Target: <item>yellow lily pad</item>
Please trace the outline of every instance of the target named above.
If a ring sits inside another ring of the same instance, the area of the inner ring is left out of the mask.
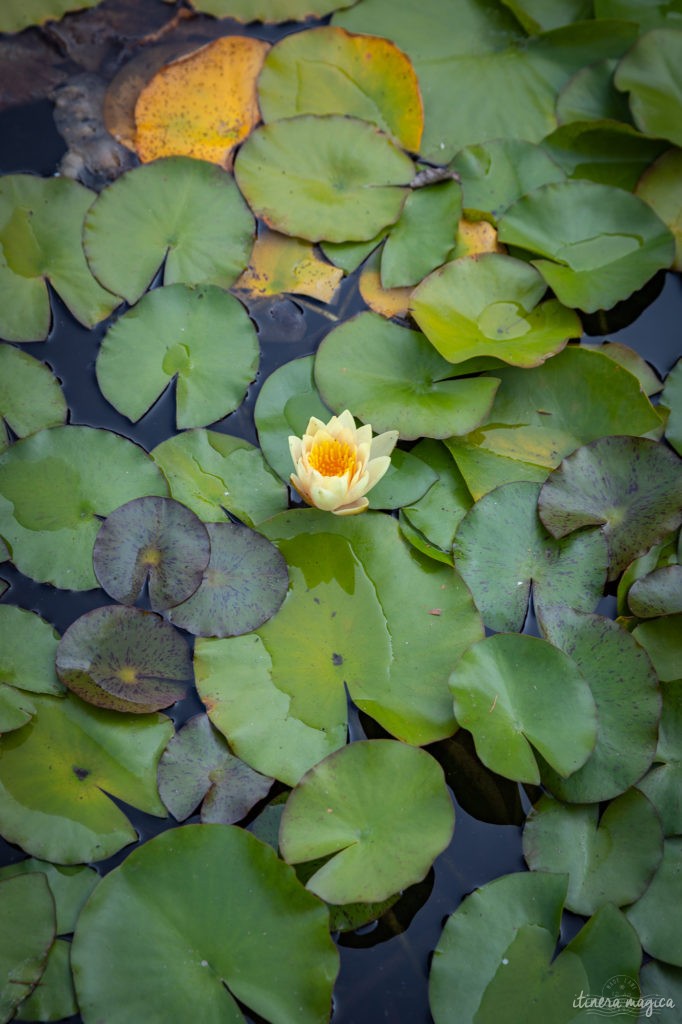
[[[396,317],[406,317],[408,313],[409,301],[413,289],[409,287],[391,288],[384,288],[381,283],[379,254],[375,254],[367,262],[360,275],[359,282],[359,288],[362,298],[371,310],[389,319]]]
[[[183,155],[205,160],[230,169],[234,148],[246,138],[260,118],[255,83],[270,45],[263,41],[243,36],[225,36],[164,66],[142,90],[135,106],[135,148],[143,164],[164,156]]]
[[[307,241],[262,228],[252,250],[249,265],[235,284],[234,290],[246,293],[254,298],[289,293],[302,294],[327,303],[331,301],[343,276],[343,270],[334,266],[316,255],[313,245]]]
[[[490,252],[505,254],[507,251],[506,247],[499,242],[496,228],[490,223],[484,220],[474,221],[463,219],[459,221],[455,249],[450,259],[458,258],[462,256],[472,256]]]

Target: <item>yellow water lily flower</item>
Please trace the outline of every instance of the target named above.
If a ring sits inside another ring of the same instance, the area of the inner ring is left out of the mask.
[[[388,431],[373,437],[370,424],[357,428],[350,412],[346,410],[338,416],[333,416],[327,424],[312,416],[303,437],[289,436],[289,445],[295,471],[290,477],[292,485],[307,504],[338,515],[353,515],[364,511],[368,506],[367,492],[384,476],[390,464],[390,455],[398,438],[398,431]]]

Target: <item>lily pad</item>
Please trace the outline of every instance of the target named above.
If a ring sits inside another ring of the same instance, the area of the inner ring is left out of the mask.
[[[436,857],[450,844],[456,817],[440,766],[428,753],[388,739],[354,742],[326,758],[302,778],[287,801],[280,828],[280,847],[284,859],[292,865],[324,857],[326,862],[307,881],[305,887],[330,903],[377,902],[424,878]]]
[[[332,11],[352,5],[357,0],[190,0],[191,5],[198,11],[220,18],[233,18],[239,22],[249,23],[255,21],[274,23],[289,21],[301,21],[310,18],[324,17]]]
[[[271,123],[256,129],[242,146],[235,162],[235,177],[253,212],[276,230],[313,241],[324,239],[330,241],[369,240],[382,228],[398,220],[414,170],[413,163],[388,137],[367,122],[335,115],[324,116],[304,115]]]
[[[448,165],[460,176],[464,211],[486,212],[496,220],[514,201],[538,187],[545,184],[564,180],[565,174],[559,165],[539,146],[521,139],[501,138],[462,148]]]
[[[37,711],[30,724],[1,738],[0,771],[0,833],[32,855],[58,863],[71,864],[105,859],[138,838],[135,829],[106,793],[151,815],[166,815],[156,791],[156,762],[174,729],[169,719],[160,715],[122,717],[118,713],[94,708],[70,694],[63,698],[34,695]]]
[[[631,789],[610,803],[600,818],[598,804],[583,804],[570,807],[544,795],[527,819],[523,834],[524,856],[531,870],[552,871],[569,874],[569,885],[565,906],[575,913],[589,916],[609,902],[619,907],[632,903],[642,895],[659,866],[663,852],[663,837],[660,820],[653,806],[645,796],[636,789]]]
[[[187,507],[171,499],[154,497],[143,497],[129,502],[112,512],[102,525],[96,539],[93,554],[94,571],[102,588],[119,603],[130,605],[135,603],[147,585],[152,609],[159,612],[186,599],[197,589],[210,557],[210,543],[207,531],[200,519]]]
[[[654,666],[659,679],[663,682],[674,681],[680,678],[680,666],[682,662],[682,615],[672,615],[642,622],[633,630],[633,635],[639,644],[644,647]]]
[[[411,287],[397,288],[384,288],[381,282],[380,266],[381,262],[381,251],[376,251],[371,254],[364,264],[360,275],[358,284],[361,297],[370,310],[388,319],[397,318],[406,319],[408,315]]]
[[[213,431],[197,429],[184,432],[163,442],[152,451],[152,457],[168,481],[172,496],[190,509],[204,522],[226,522],[233,515],[252,527],[287,507],[287,491],[269,469],[260,450],[241,438]]]
[[[440,357],[421,334],[385,321],[377,315],[369,312],[359,314],[329,333],[320,346],[315,361],[315,380],[323,399],[332,410],[338,412],[348,407],[364,422],[370,422],[377,431],[397,429],[401,438],[412,439],[422,436],[441,438],[469,432],[484,419],[491,406],[497,387],[496,378],[456,380],[444,379],[452,373],[451,365]]]
[[[650,999],[654,1001],[653,1005],[660,1008],[673,1009],[677,1006],[682,1005],[682,969],[673,967],[653,960],[645,964],[640,974],[641,993],[645,1000]],[[639,1024],[646,1024],[646,1011],[644,1007],[639,1018]]]
[[[592,16],[592,0],[559,0],[558,4],[555,0],[502,0],[505,6],[511,10],[529,34],[560,27],[576,21],[582,21]]]
[[[343,277],[342,269],[320,259],[311,243],[261,228],[255,242],[248,266],[234,286],[235,291],[254,298],[291,293],[309,296],[323,302],[331,302]]]
[[[457,181],[447,180],[438,183],[414,189],[408,196],[399,219],[390,232],[382,250],[381,265],[381,284],[386,288],[414,286],[449,258],[462,210],[462,189]]]
[[[626,910],[627,918],[636,930],[645,951],[660,961],[682,967],[682,939],[675,920],[675,915],[670,913],[670,908],[677,906],[682,894],[682,837],[665,839],[663,858],[660,866],[643,896]]]
[[[530,482],[544,482],[550,469],[526,461],[501,455],[486,449],[472,442],[472,434],[463,438],[448,438],[445,443],[465,481],[466,485],[474,499],[478,500],[495,488],[508,483],[525,481]]]
[[[185,639],[158,615],[137,608],[107,606],[94,609],[78,618],[64,633],[56,653],[56,668],[60,679],[70,690],[89,703],[104,708],[122,712],[149,713],[169,706],[182,698],[192,677],[191,659]]]
[[[634,375],[638,379],[641,388],[649,398],[662,390],[662,383],[658,375],[648,362],[633,349],[619,342],[606,341],[596,346],[597,350],[611,359]],[[584,340],[581,344],[585,344]]]
[[[665,384],[661,398],[661,404],[670,411],[666,426],[666,438],[677,452],[682,456],[682,360],[678,360],[666,378]]]
[[[46,339],[50,327],[51,315],[48,281],[78,321],[88,327],[92,327],[111,313],[121,300],[96,282],[86,262],[81,245],[81,235],[84,218],[95,197],[94,193],[67,177],[42,178],[29,174],[4,176],[0,182],[0,295],[2,310],[0,314],[0,336],[11,341],[33,341]]]
[[[329,25],[286,36],[276,44],[268,55],[258,81],[258,97],[264,122],[269,122],[302,115],[347,115],[372,123],[395,139],[404,149],[414,152],[419,150],[423,124],[422,100],[416,75],[408,57],[389,40],[365,35],[353,35],[339,28]]]
[[[42,24],[47,21],[58,20],[68,12],[95,7],[102,0],[7,0],[0,13],[0,32],[7,33],[15,33],[20,32],[28,26]]]
[[[630,108],[636,124],[642,131],[654,136],[667,139],[677,145],[682,145],[682,130],[679,125],[682,115],[682,30],[664,27],[654,29],[644,34],[620,62],[615,74],[615,83],[618,89],[629,93]]]
[[[26,693],[2,682],[0,686],[0,734],[10,732],[25,725],[35,713],[36,709],[34,704]]]
[[[92,551],[101,518],[128,501],[143,495],[166,495],[167,486],[160,472],[145,451],[130,441],[109,431],[82,426],[63,426],[44,430],[15,443],[0,458],[0,533],[11,549],[13,562],[20,571],[34,579],[72,590],[86,590],[98,586],[92,567]]]
[[[630,191],[634,190],[641,175],[666,147],[665,143],[644,136],[631,125],[609,120],[576,121],[560,126],[543,140],[543,146],[549,154],[564,170],[570,179],[585,179]]]
[[[661,704],[657,681],[649,660],[631,635],[610,619],[595,615],[583,615],[557,605],[542,614],[542,628],[548,640],[571,657],[589,683],[598,711],[597,738],[594,750],[584,765],[568,778],[563,778],[547,765],[542,765],[542,781],[560,800],[584,804],[611,799],[635,784],[651,765],[656,750],[657,730]],[[623,748],[628,750],[628,758],[622,756]]]
[[[613,76],[618,63],[614,60],[602,60],[580,69],[566,84],[557,98],[556,111],[560,125],[576,121],[600,121],[605,119],[627,123],[631,121],[629,105],[625,96],[614,87]]]
[[[455,566],[469,587],[486,626],[499,632],[521,630],[526,617],[532,584],[533,601],[536,612],[541,616],[545,607],[557,604],[585,612],[593,611],[602,595],[608,567],[608,550],[602,538],[590,533],[571,534],[569,543],[555,540],[543,527],[537,516],[537,500],[541,485],[528,482],[517,482],[498,487],[480,499],[464,516],[457,529],[453,550]],[[502,521],[504,530],[498,528]]]
[[[531,194],[516,201],[505,213],[499,223],[499,237],[502,242],[528,251],[532,262],[562,303],[589,312],[610,308],[639,289],[659,270],[670,266],[674,257],[674,237],[647,204],[631,193],[595,182],[570,180],[539,187]]]
[[[682,152],[678,149],[670,149],[659,158],[640,178],[635,193],[648,204],[673,233],[676,243],[675,259],[672,264],[672,269],[682,272],[682,187],[680,183],[682,179]]]
[[[420,500],[437,480],[437,473],[422,461],[410,453],[396,448],[391,455],[391,463],[386,473],[369,494],[369,507],[375,509],[394,510]]]
[[[21,690],[41,693],[59,694],[64,691],[55,673],[54,660],[60,635],[51,625],[37,614],[15,606],[2,604],[0,608],[0,682],[11,685]]]
[[[457,465],[445,446],[435,440],[424,439],[413,448],[411,454],[421,459],[438,474],[438,479],[422,498],[402,510],[403,515],[414,531],[418,531],[428,544],[424,552],[429,554],[434,546],[444,557],[440,559],[451,563],[452,544],[458,525],[472,503],[472,499]],[[413,535],[406,533],[407,538],[414,544]],[[437,551],[432,557],[438,557]]]
[[[44,428],[65,423],[67,407],[59,382],[46,365],[19,349],[7,344],[0,344],[0,452],[9,444],[5,423],[17,437],[23,437]]]
[[[682,11],[678,0],[622,0],[594,0],[595,15],[599,18],[623,18],[636,22],[642,31],[664,25],[669,21],[673,25],[682,18]]]
[[[59,1021],[78,1013],[71,970],[70,957],[71,944],[68,940],[57,938],[50,949],[43,974],[30,996],[22,1002],[14,1019],[21,1021]]]
[[[163,264],[163,284],[208,285],[229,288],[247,265],[255,231],[254,221],[231,177],[215,165],[187,157],[170,157],[129,171],[101,193],[86,217],[83,243],[89,264],[103,285],[133,304],[140,298]]]
[[[653,571],[635,582],[628,592],[628,602],[631,612],[640,618],[650,618],[682,612],[682,565],[670,565]]]
[[[110,328],[101,345],[96,364],[98,384],[105,398],[134,423],[149,410],[172,380],[176,380],[176,420],[178,428],[203,426],[221,419],[240,405],[258,368],[259,350],[255,327],[239,301],[219,288],[210,286],[192,289],[180,284],[152,290]]]
[[[135,149],[143,164],[166,156],[183,155],[212,162],[227,169],[231,168],[233,151],[261,119],[256,92],[256,82],[270,45],[260,39],[236,35],[221,37],[175,60],[158,70],[141,91],[135,105]]]
[[[659,732],[659,737],[653,765],[646,775],[638,781],[637,786],[651,801],[658,811],[666,836],[682,834],[682,681],[661,684],[663,703]]]
[[[170,621],[197,636],[223,637],[240,635],[256,629],[275,614],[287,594],[288,578],[286,562],[274,546],[260,534],[244,526],[231,523],[212,523],[207,525],[211,546],[210,560],[198,588],[190,598],[168,610],[167,616]]]
[[[305,889],[271,848],[242,829],[216,824],[183,827],[158,835],[138,849],[103,879],[81,915],[71,951],[79,1005],[85,1019],[98,1019],[104,1014],[112,1024],[128,1024],[153,1012],[169,1024],[180,1024],[192,1019],[199,1004],[204,1024],[242,1024],[244,1018],[236,1000],[267,1020],[317,1024],[330,1016],[332,987],[338,970],[338,954],[329,935],[327,909]]]
[[[213,728],[207,716],[198,715],[189,720],[170,741],[159,762],[158,781],[160,795],[165,805],[178,821],[183,821],[201,804],[201,821],[228,824],[239,822],[258,802],[266,797],[274,780],[256,772],[232,754],[222,735]]]
[[[96,870],[85,865],[69,866],[52,864],[48,862],[32,858],[28,858],[5,866],[0,871],[0,879],[4,879],[29,874],[42,874],[47,880],[53,898],[56,915],[56,935],[62,935],[74,932],[79,913],[91,892],[99,882],[100,877]]]
[[[553,299],[541,302],[546,290],[546,282],[529,264],[506,255],[491,253],[472,258],[467,256],[449,263],[434,272],[414,290],[409,304],[412,315],[436,349],[452,364],[481,356],[490,356],[511,364],[525,367],[536,366],[562,349],[570,338],[580,336],[582,327],[576,314]]]
[[[615,579],[633,560],[678,527],[682,519],[682,461],[673,453],[650,439],[630,437],[603,437],[580,448],[565,460],[544,485],[539,498],[539,515],[545,526],[557,539],[583,527],[601,527],[609,547],[609,579]]]
[[[597,711],[589,686],[573,660],[547,642],[528,635],[497,634],[475,644],[459,659],[450,678],[456,721],[473,734],[478,757],[492,770],[506,777],[537,785],[541,780],[533,748],[562,776],[569,776],[584,764],[594,749],[597,735]]]
[[[31,993],[44,971],[47,957],[55,936],[55,917],[53,900],[45,876],[27,875],[0,881],[0,911],[2,915],[3,927],[0,938],[0,1018],[4,1023],[13,1017],[16,1007]]]

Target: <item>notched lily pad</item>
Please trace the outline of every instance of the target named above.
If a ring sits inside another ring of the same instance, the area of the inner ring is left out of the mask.
[[[390,231],[383,248],[381,258],[381,283],[384,288],[390,289],[414,286],[448,259],[452,249],[462,211],[461,187],[458,182],[450,179],[430,185],[413,189],[406,199],[400,218]]]
[[[247,268],[235,284],[234,291],[255,298],[291,293],[309,296],[325,303],[331,302],[343,277],[343,270],[320,258],[310,242],[260,228]]]
[[[25,725],[35,713],[36,709],[28,694],[4,683],[0,683],[0,734],[10,732]]]
[[[645,133],[669,140],[678,146],[682,145],[682,131],[680,124],[682,112],[682,32],[678,28],[661,27],[653,29],[641,36],[619,64],[614,79],[617,88],[629,93],[629,102],[633,117],[638,127]]]
[[[160,497],[143,497],[129,502],[110,513],[100,529],[93,550],[93,567],[99,583],[108,594],[122,604],[133,605],[147,584],[152,610],[160,611],[186,600],[197,589],[210,558],[210,543],[207,530],[199,518],[187,507],[174,500]]]
[[[0,1019],[5,1022],[13,1018],[16,1008],[31,992],[39,981],[44,971],[48,954],[55,937],[55,915],[54,904],[46,878],[40,875],[27,875],[0,880],[0,909],[3,925],[0,936]]]
[[[628,592],[628,604],[633,614],[643,619],[678,613],[682,612],[682,565],[671,565],[657,569],[636,581]]]
[[[246,527],[231,523],[212,523],[207,525],[211,546],[210,559],[199,587],[189,599],[168,610],[167,616],[170,621],[197,636],[218,637],[238,636],[256,629],[273,616],[286,596],[289,581],[286,561],[274,545],[260,534]]]
[[[677,907],[682,896],[682,837],[665,839],[663,858],[659,867],[644,895],[627,909],[626,916],[635,929],[646,952],[657,959],[678,966],[682,966],[682,940],[673,909]]]
[[[457,154],[448,166],[460,176],[463,195],[463,204],[465,211],[485,212],[496,220],[515,200],[543,184],[565,180],[564,172],[541,147],[522,139],[502,138],[465,147]]]
[[[42,693],[58,694],[63,691],[55,672],[54,660],[59,640],[59,633],[36,613],[3,603],[0,607],[0,683],[8,684],[21,690]]]
[[[56,654],[56,667],[60,680],[71,690],[87,702],[106,709],[142,714],[168,707],[184,696],[192,674],[191,658],[185,639],[159,615],[136,608],[109,606],[95,609],[83,615],[72,624],[63,635]]]
[[[23,351],[8,344],[0,344],[0,452],[9,444],[5,423],[17,437],[23,437],[44,428],[62,424],[66,421],[67,406],[59,382],[46,365]]]

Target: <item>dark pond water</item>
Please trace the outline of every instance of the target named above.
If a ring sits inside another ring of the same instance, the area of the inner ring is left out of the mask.
[[[452,846],[438,859],[426,880],[408,891],[381,921],[340,938],[341,972],[336,991],[333,1024],[429,1024],[427,981],[431,953],[437,943],[445,918],[456,908],[465,894],[500,875],[523,869],[520,825],[529,807],[528,797],[510,783],[497,778],[481,766],[465,736],[429,748],[443,764],[457,804],[457,823]],[[53,296],[54,324],[47,342],[21,346],[50,365],[61,379],[71,412],[70,422],[115,430],[150,449],[174,432],[172,392],[167,392],[138,424],[132,425],[106,403],[95,384],[94,363],[105,324],[90,332],[80,327]],[[682,318],[682,282],[677,275],[655,279],[640,297],[587,325],[593,342],[604,336],[633,346],[663,374],[677,359]],[[255,314],[262,351],[261,371],[243,406],[214,428],[257,442],[252,413],[256,394],[266,376],[285,361],[313,352],[332,324],[321,312],[285,298],[262,306]],[[50,103],[46,101],[0,113],[0,172],[53,173],[65,148],[54,128]],[[40,613],[62,631],[83,612],[111,601],[102,591],[73,594],[34,583],[6,564],[0,566],[0,575],[11,584],[3,600]],[[143,840],[175,824],[125,808]],[[344,283],[334,310],[347,315],[361,307],[353,277]],[[171,715],[177,725],[203,708],[194,694],[172,708]],[[377,734],[378,727],[353,714],[350,738]],[[23,859],[23,851],[0,840],[0,864]],[[563,939],[569,939],[582,922],[567,914]],[[119,863],[132,847],[97,867],[102,874]],[[614,603],[607,597],[601,610],[608,614]]]

